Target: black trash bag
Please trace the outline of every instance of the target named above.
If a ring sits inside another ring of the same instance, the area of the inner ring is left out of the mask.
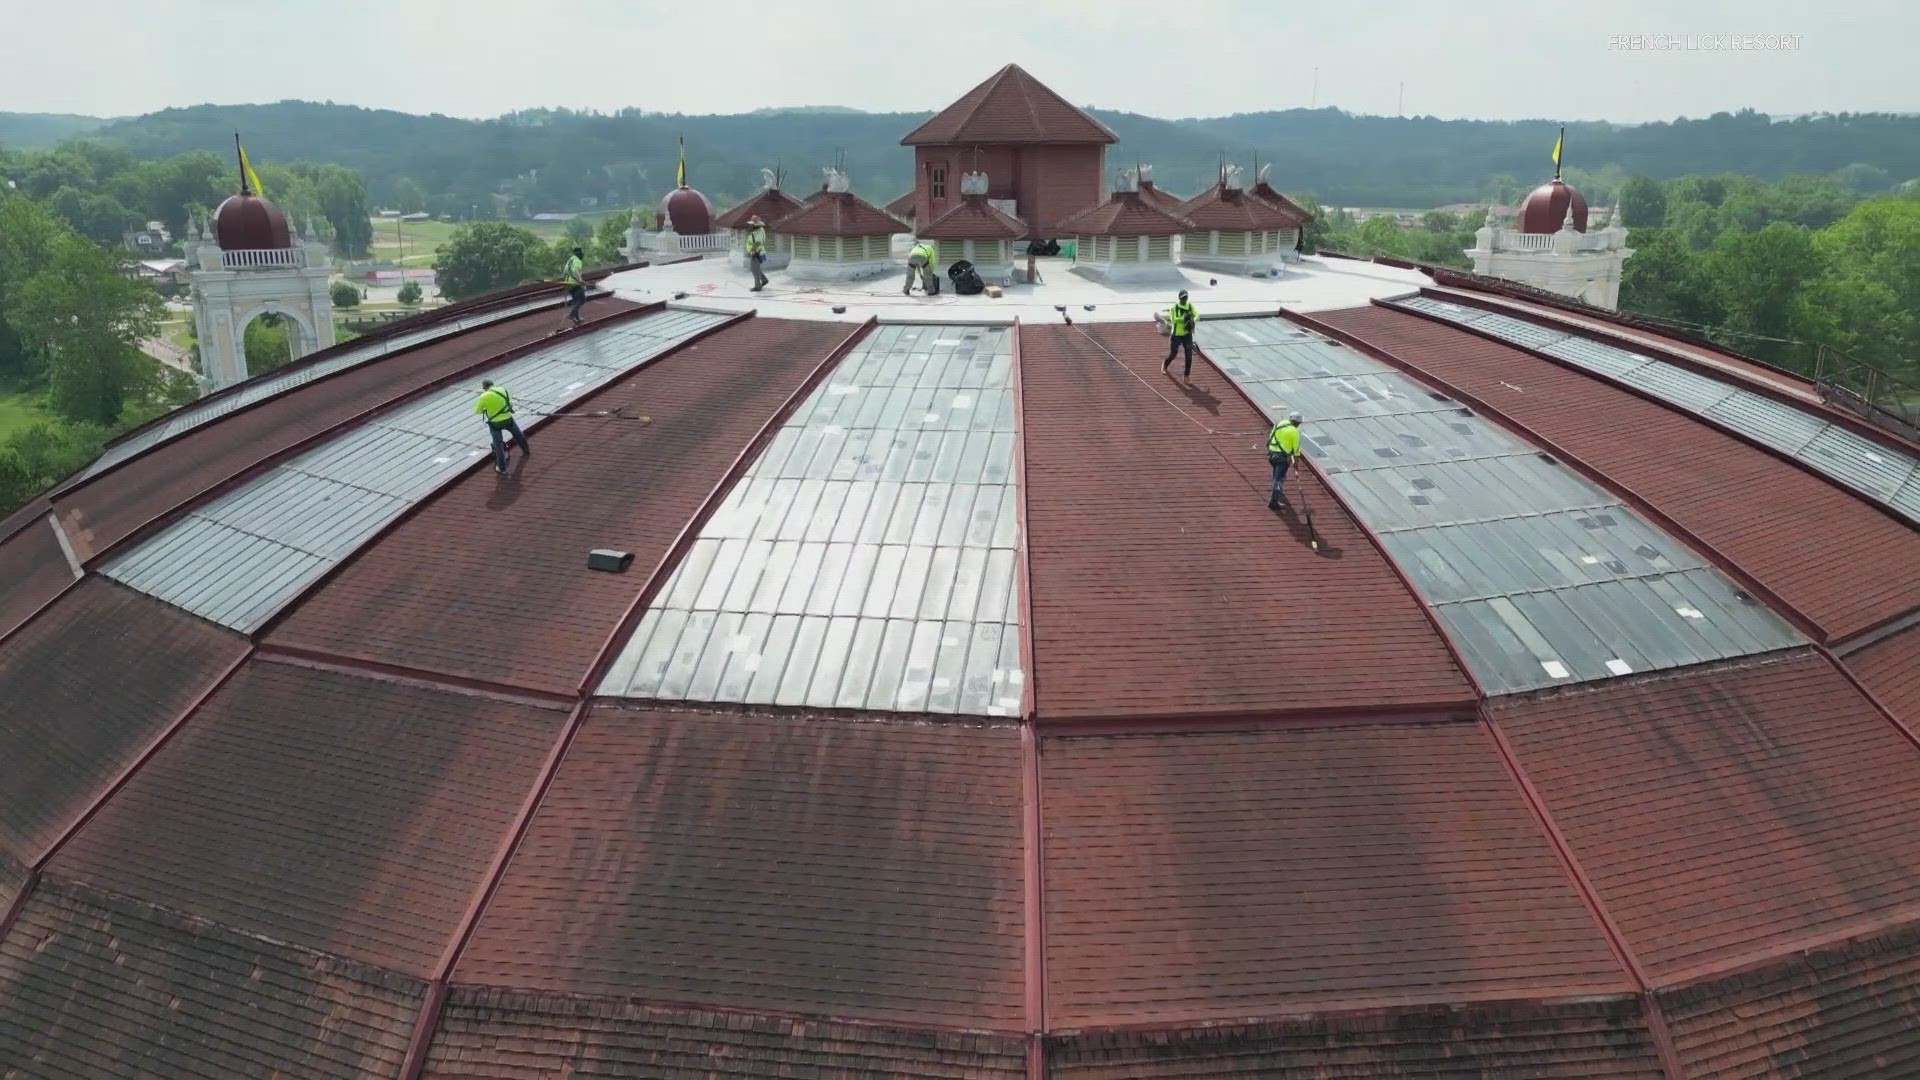
[[[1050,257],[1059,256],[1062,250],[1060,243],[1056,240],[1049,240],[1046,242],[1046,246],[1043,254]]]
[[[973,295],[981,293],[985,288],[985,284],[979,275],[975,267],[970,261],[962,259],[955,262],[948,271],[948,275],[954,286],[957,293],[963,295]]]

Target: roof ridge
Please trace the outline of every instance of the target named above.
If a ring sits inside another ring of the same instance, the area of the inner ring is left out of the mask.
[[[955,132],[963,132],[973,121],[986,102],[993,94],[1000,82],[1017,66],[1009,62],[976,88],[982,92],[963,120],[955,128]],[[937,112],[934,119],[939,118]]]

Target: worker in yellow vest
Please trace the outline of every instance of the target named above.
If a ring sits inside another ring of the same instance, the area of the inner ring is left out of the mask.
[[[759,292],[768,284],[768,279],[761,268],[765,258],[766,242],[766,233],[764,221],[756,214],[748,220],[745,241],[745,251],[747,263],[753,276],[754,284],[750,291]]]
[[[509,394],[504,386],[498,386],[490,380],[482,380],[482,391],[474,411],[483,416],[489,429],[496,472],[502,476],[508,473],[509,456],[504,437],[510,434],[526,458],[531,456],[530,447],[524,434],[514,418]]]
[[[1286,501],[1283,491],[1283,485],[1291,464],[1300,456],[1302,414],[1296,410],[1271,430],[1267,451],[1272,473],[1272,481],[1268,506],[1269,510],[1279,510]]]
[[[937,248],[931,240],[921,240],[916,242],[909,254],[906,283],[902,295],[911,295],[916,273],[920,276],[926,295],[937,295],[939,291],[939,282],[937,274]]]
[[[1195,307],[1189,300],[1187,290],[1179,291],[1177,301],[1168,312],[1170,335],[1170,348],[1163,365],[1163,373],[1167,373],[1178,351],[1184,346],[1185,354],[1183,380],[1190,384],[1191,371],[1194,353],[1193,336],[1197,315]]]
[[[579,312],[585,303],[584,272],[584,253],[581,247],[575,246],[566,261],[563,273],[563,283],[567,286],[570,299],[567,308],[567,322],[569,327],[578,327],[582,322]]]

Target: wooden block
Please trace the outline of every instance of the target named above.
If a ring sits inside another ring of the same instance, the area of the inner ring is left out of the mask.
[[[1004,292],[1000,286],[992,285],[985,286],[985,294],[990,298],[1001,298]]]

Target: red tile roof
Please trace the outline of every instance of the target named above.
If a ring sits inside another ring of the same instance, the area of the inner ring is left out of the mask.
[[[49,864],[48,872],[207,917],[227,926],[428,978],[566,718],[563,713],[352,675],[255,660],[233,677]]]
[[[1845,661],[1848,667],[1875,697],[1897,718],[1915,730],[1920,732],[1920,625],[1915,625],[1848,656]]]
[[[1920,534],[1832,483],[1706,425],[1692,416],[1509,346],[1409,313],[1376,306],[1315,314],[1313,318],[1343,330],[1462,391],[1493,401],[1510,417],[1598,469],[1711,546],[1836,639],[1920,608],[1920,576],[1885,572],[1887,567],[1920,565]],[[1801,536],[1816,521],[1824,549],[1847,552],[1846,558],[1814,559],[1788,538]]]
[[[1249,191],[1252,196],[1275,207],[1292,218],[1291,225],[1302,225],[1311,219],[1311,214],[1305,208],[1274,188],[1268,182],[1262,181],[1255,184]]]
[[[1138,185],[1138,189],[1143,199],[1156,207],[1177,215],[1185,201],[1178,196],[1161,189],[1151,180],[1141,180]]]
[[[745,1009],[1013,1031],[1023,1030],[1022,794],[1019,732],[1013,728],[728,715],[703,718],[602,705],[589,714],[453,976],[457,982],[505,985],[540,992],[719,1004]]]
[[[1889,934],[1807,954],[1792,954],[1767,967],[1661,994],[1662,1011],[1669,1020],[1680,1062],[1695,1076],[1906,1077],[1920,1075],[1920,989],[1920,930],[1908,927]]]
[[[1249,195],[1243,190],[1227,188],[1223,185],[1215,185],[1183,204],[1178,212],[1203,230],[1263,231],[1289,228],[1297,223],[1292,217],[1270,204]]]
[[[148,520],[182,505],[272,454],[497,353],[550,336],[557,316],[550,310],[529,313],[455,335],[354,368],[212,421],[155,449],[141,457],[57,497],[55,504],[62,515],[79,514],[70,530],[83,558],[121,539]],[[591,302],[586,310],[602,318],[637,306],[615,298]]]
[[[1069,1036],[1054,1041],[1048,1051],[1049,1075],[1056,1080],[1316,1080],[1333,1077],[1525,1077],[1546,1080],[1666,1080],[1636,997],[1615,997],[1583,1002],[1471,1004],[1442,1009],[1405,1009],[1358,1015],[1292,1018],[1269,1024],[1217,1027],[1181,1033],[1122,1033]]]
[[[1665,985],[1784,951],[1920,904],[1920,832],[1910,826],[1920,812],[1920,753],[1820,655],[1802,650],[1780,659],[1715,666],[1528,699],[1494,701],[1491,715],[1514,745],[1521,770],[1530,777],[1650,978]]]
[[[0,581],[6,584],[0,591],[0,637],[25,621],[74,581],[71,567],[50,524],[45,520],[43,508],[41,521],[28,524],[14,535],[0,542]]]
[[[245,643],[234,635],[105,579],[90,578],[0,647],[0,837],[0,847],[23,863],[33,858],[161,731],[206,690],[244,653]]]
[[[1192,231],[1195,225],[1177,211],[1164,209],[1138,192],[1113,192],[1108,201],[1069,217],[1058,226],[1063,235],[1132,237],[1137,236],[1169,236]]]
[[[790,235],[841,237],[893,234],[911,231],[908,226],[849,192],[823,192],[805,201],[801,208],[780,220],[774,230]]]
[[[885,212],[904,221],[911,221],[916,214],[918,193],[918,189],[911,189],[895,199],[887,203],[884,208]]]
[[[84,887],[43,880],[0,945],[0,1059],[16,1075],[90,1077],[295,1076],[317,1080],[357,1080],[369,1076],[397,1076],[425,987],[423,983],[284,945]]]
[[[984,196],[966,196],[954,207],[916,230],[917,236],[941,240],[974,239],[978,240],[1019,239],[1029,234],[1028,226],[1022,220],[991,205]]]
[[[762,189],[754,196],[720,215],[715,223],[717,228],[745,228],[748,220],[755,215],[761,216],[763,224],[770,226],[780,218],[802,207],[801,201],[777,188]]]
[[[902,145],[949,145],[1110,144],[1120,141],[1111,130],[1057,94],[1017,65],[1009,64],[900,140]]]
[[[849,333],[848,325],[753,318],[715,333],[615,382],[577,407],[580,412],[626,407],[629,415],[651,415],[649,427],[621,420],[573,419],[546,423],[529,436],[540,447],[510,482],[478,470],[448,488],[315,592],[266,637],[270,643],[570,695],[645,578],[754,434]],[[635,571],[617,576],[587,569],[586,552],[606,546],[635,554]]]
[[[1315,478],[1303,477],[1324,555],[1309,550],[1303,529],[1264,509],[1270,469],[1258,447],[1268,425],[1209,365],[1197,365],[1190,394],[1160,374],[1165,341],[1144,325],[1100,325],[1090,332],[1121,360],[1117,363],[1079,328],[1029,326],[1020,328],[1029,543],[1033,579],[1032,634],[1038,708],[1043,717],[1177,716],[1468,703],[1474,694],[1417,601]],[[1207,430],[1242,433],[1233,439],[1209,436]]]
[[[1055,739],[1043,747],[1049,1016],[1060,1027],[1190,1024],[1341,1009],[1370,1009],[1439,1001],[1580,996],[1628,992],[1633,988],[1480,724],[1458,724],[1284,732]]]
[[[451,992],[424,1074],[431,1080],[459,1080],[562,1075],[696,1077],[706,1080],[757,1080],[768,1077],[912,1077],[927,1080],[1026,1080],[1025,1039],[991,1034],[909,1031],[871,1025],[656,1007],[621,999],[588,999],[460,987]]]

